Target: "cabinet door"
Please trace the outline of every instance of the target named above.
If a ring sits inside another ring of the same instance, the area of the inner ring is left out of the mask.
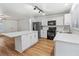
[[[70,25],[71,23],[71,14],[65,14],[64,17],[64,24],[66,25]]]
[[[29,38],[29,34],[27,35],[22,35],[22,50],[27,49],[29,46],[30,48],[31,40]]]
[[[41,37],[46,38],[47,38],[47,30],[41,30]]]
[[[31,41],[31,45],[35,44],[38,40],[38,33],[32,33],[31,35],[30,33]]]
[[[32,45],[33,37],[33,33],[30,33],[29,35],[30,45]]]
[[[22,43],[22,50],[24,50],[28,48],[34,44],[38,41],[38,37],[37,33],[30,33],[26,35],[22,35],[22,39],[21,37],[22,41],[21,39]]]
[[[59,16],[61,17],[57,17],[56,20],[56,25],[63,25],[63,16]],[[63,32],[63,27],[57,27],[57,31],[61,32],[62,30]]]
[[[47,19],[43,19],[42,21],[42,25],[47,25]]]
[[[59,16],[61,17],[57,17],[56,20],[56,25],[63,25],[63,18],[64,20],[63,16]]]
[[[33,34],[35,35],[33,37],[35,38],[33,38],[36,43],[38,40],[38,33],[37,32]]]

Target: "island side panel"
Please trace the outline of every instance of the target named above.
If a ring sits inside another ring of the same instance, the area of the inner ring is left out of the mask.
[[[31,43],[30,34],[26,35],[22,35],[22,51],[24,51],[24,50],[29,48],[31,45]]]
[[[15,50],[16,50],[20,52],[22,52],[22,41],[21,36],[17,36],[15,39]]]

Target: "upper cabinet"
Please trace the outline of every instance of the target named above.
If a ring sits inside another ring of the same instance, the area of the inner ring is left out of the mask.
[[[65,14],[64,17],[64,25],[70,25],[71,23],[71,14]]]
[[[17,21],[13,20],[3,20],[4,29],[5,31],[3,32],[13,32],[17,31]]]
[[[42,25],[45,26],[47,25],[47,19],[43,19],[42,21]]]
[[[56,17],[56,25],[63,25],[63,15],[61,16]]]

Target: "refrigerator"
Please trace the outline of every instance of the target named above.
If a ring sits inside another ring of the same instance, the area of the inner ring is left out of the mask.
[[[33,24],[33,31],[38,31],[38,38],[41,38],[41,28],[42,30],[41,22],[33,22],[32,26]]]

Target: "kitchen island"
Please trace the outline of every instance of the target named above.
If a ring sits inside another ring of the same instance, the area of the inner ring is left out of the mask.
[[[55,51],[54,49],[55,56],[79,56],[79,35],[78,34],[74,34],[62,33],[57,33],[56,37],[54,38],[55,44]]]
[[[33,45],[38,42],[38,32],[36,31],[19,31],[17,32],[4,33],[1,33],[1,35],[3,35],[7,37],[14,38],[15,38],[15,50],[20,51],[18,52],[22,52],[27,49]]]

